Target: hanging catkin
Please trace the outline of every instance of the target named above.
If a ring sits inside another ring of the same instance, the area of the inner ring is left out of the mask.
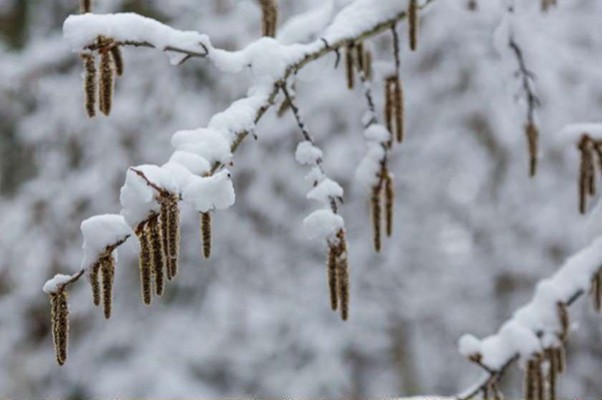
[[[102,259],[101,263],[100,272],[102,276],[102,291],[104,314],[105,318],[108,319],[110,318],[112,310],[112,295],[114,278],[115,270],[115,260],[112,255],[108,255]]]
[[[590,143],[590,139],[587,135],[583,135],[578,145],[578,148],[581,154],[579,181],[579,210],[581,214],[585,214],[587,209],[587,197],[591,192],[590,186],[593,180],[591,176],[593,172],[593,166]]]
[[[350,292],[348,259],[346,239],[344,230],[340,230],[337,235],[337,241],[338,239],[336,254],[337,276],[338,292],[338,296],[340,307],[340,311],[342,320],[347,321],[349,314],[349,292]]]
[[[382,216],[381,201],[381,194],[382,188],[380,182],[372,188],[371,205],[372,212],[373,232],[373,242],[374,248],[376,252],[380,252],[381,248],[381,220]]]
[[[594,309],[598,312],[602,312],[602,269],[600,269],[594,276],[592,279],[591,288],[591,293],[593,301]]]
[[[527,362],[527,366],[525,374],[525,400],[539,400],[539,395],[541,384],[541,371],[539,363],[536,356]]]
[[[59,365],[63,365],[67,358],[67,352],[69,328],[69,313],[67,301],[67,291],[63,288],[61,288],[55,293],[50,294],[52,331],[54,347],[55,347],[56,358]]]
[[[90,268],[88,278],[91,286],[93,297],[93,303],[96,307],[100,305],[101,296],[101,292],[99,278],[99,272],[101,265],[100,261],[98,261]]]
[[[531,177],[535,176],[537,169],[537,159],[538,137],[539,134],[536,125],[532,122],[528,122],[525,127],[525,133],[527,137],[528,142],[529,162],[529,174]]]
[[[558,370],[557,359],[555,355],[555,348],[549,348],[545,350],[545,358],[548,363],[547,378],[547,400],[556,400],[556,386]]]
[[[337,310],[338,306],[338,294],[337,271],[337,248],[334,244],[329,244],[327,264],[327,269],[330,299],[331,307],[333,311]]]
[[[557,302],[557,312],[560,324],[561,329],[559,337],[563,342],[567,340],[570,326],[569,313],[566,304],[561,302]]]
[[[400,79],[396,75],[393,85],[394,90],[393,93],[394,107],[394,111],[396,130],[396,136],[397,142],[401,143],[403,140],[405,135],[404,122],[404,102],[403,89],[402,84]]]
[[[137,234],[140,244],[140,253],[139,264],[141,284],[141,293],[144,304],[150,305],[152,300],[151,283],[152,260],[151,249],[151,235],[146,222],[137,232]]]
[[[107,116],[111,113],[112,101],[114,85],[114,74],[112,58],[109,51],[105,48],[100,50],[99,98],[99,108],[101,112]]]
[[[168,281],[171,281],[173,278],[172,274],[173,270],[171,266],[171,259],[169,251],[170,247],[169,242],[169,223],[170,219],[169,196],[160,198],[160,204],[159,225],[161,230],[162,248],[164,253],[165,269],[165,274]]]
[[[278,16],[278,5],[276,0],[259,0],[262,11],[262,32],[263,36],[274,37],[276,36],[276,31]]]
[[[110,53],[114,64],[116,76],[122,76],[124,72],[124,65],[123,58],[121,52],[121,51],[118,45],[112,45],[110,48]]]
[[[85,13],[90,13],[91,11],[91,0],[80,0],[80,11],[82,14]]]
[[[410,49],[414,51],[417,47],[418,27],[419,20],[418,19],[418,5],[417,0],[409,0],[408,13],[409,38]]]
[[[201,213],[201,232],[202,238],[203,254],[205,258],[209,258],[211,254],[211,216],[210,212]]]
[[[389,238],[392,235],[393,227],[394,201],[394,189],[393,180],[389,172],[387,171],[384,176],[384,186],[385,214],[385,219],[386,233]]]
[[[178,199],[177,195],[170,196],[169,205],[168,232],[168,252],[170,259],[169,267],[171,268],[171,277],[176,277],[178,270],[179,249],[180,235],[180,213],[178,205]]]
[[[355,74],[355,69],[354,65],[355,65],[353,45],[351,44],[346,47],[345,58],[346,68],[346,72],[347,86],[350,90],[354,88]]]
[[[152,219],[149,223],[149,227],[151,234],[152,271],[155,279],[155,292],[159,297],[164,293],[165,270],[165,253],[163,247],[164,243],[162,239],[162,230],[159,221],[159,217],[157,216]]]
[[[84,106],[88,116],[91,118],[95,116],[96,112],[97,86],[97,76],[96,63],[94,55],[90,53],[82,53],[81,55],[84,65]]]
[[[393,135],[394,129],[394,117],[393,119],[395,105],[394,88],[394,77],[390,77],[385,80],[385,105],[384,109],[385,113],[384,117],[386,126],[388,131]]]

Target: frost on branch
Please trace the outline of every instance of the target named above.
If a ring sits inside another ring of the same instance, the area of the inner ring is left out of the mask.
[[[497,333],[480,340],[471,335],[464,335],[459,341],[460,353],[484,369],[488,374],[485,380],[459,396],[459,400],[470,398],[480,391],[484,393],[499,392],[498,384],[502,375],[512,362],[518,361],[525,374],[525,400],[542,399],[547,388],[547,398],[554,400],[556,395],[557,375],[565,370],[564,356],[571,327],[568,308],[572,304],[582,295],[589,293],[592,297],[594,308],[598,311],[602,311],[602,238],[598,238],[591,245],[567,260],[557,273],[550,278],[540,282],[531,301],[515,312],[512,318],[502,325]]]

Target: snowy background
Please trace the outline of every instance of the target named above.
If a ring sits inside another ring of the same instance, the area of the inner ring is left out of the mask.
[[[181,274],[151,309],[141,303],[135,242],[120,247],[113,317],[108,321],[92,306],[89,286],[80,283],[71,293],[72,333],[69,360],[63,368],[56,365],[50,334],[49,302],[41,287],[56,272],[75,272],[81,261],[80,220],[96,214],[119,211],[119,193],[128,165],[165,162],[171,153],[170,137],[175,131],[205,126],[210,117],[246,93],[246,77],[223,73],[203,60],[192,60],[177,69],[157,50],[125,49],[126,73],[118,82],[112,116],[87,119],[82,104],[81,62],[61,36],[62,22],[79,8],[74,0],[0,0],[0,374],[0,397],[36,398],[145,397],[385,397],[425,393],[452,394],[474,381],[479,372],[457,352],[456,339],[466,331],[482,336],[491,333],[531,296],[535,281],[552,274],[568,256],[586,245],[601,226],[577,213],[578,154],[575,143],[562,134],[566,124],[602,121],[602,3],[595,0],[558,1],[559,7],[542,16],[534,0],[517,1],[519,36],[541,100],[537,121],[541,132],[540,167],[536,178],[528,179],[526,140],[523,133],[524,105],[516,101],[520,83],[513,77],[514,62],[497,52],[492,37],[505,12],[500,1],[478,0],[479,10],[467,13],[465,0],[436,0],[422,16],[418,52],[410,53],[403,30],[402,71],[406,92],[407,141],[395,150],[391,164],[396,184],[395,233],[378,256],[373,253],[367,193],[355,182],[354,171],[365,150],[360,118],[366,108],[359,88],[348,92],[343,69],[333,70],[334,56],[309,67],[296,88],[309,129],[325,152],[324,167],[346,190],[342,214],[347,223],[351,271],[351,317],[345,323],[329,310],[323,244],[306,240],[301,221],[312,210],[304,169],[295,162],[294,151],[301,137],[290,113],[279,119],[272,110],[257,126],[258,141],[247,140],[234,157],[233,179],[237,194],[235,206],[214,216],[214,247],[210,261],[202,259],[197,214],[183,209]],[[259,37],[261,15],[255,0],[102,0],[95,3],[96,12],[134,11],[181,28],[207,33],[216,47],[238,50]],[[580,322],[569,344],[568,372],[560,380],[560,395],[594,399],[602,393],[602,322],[580,302],[575,317]],[[292,16],[315,8],[324,21],[348,1],[281,0],[281,26]],[[377,56],[390,61],[390,35],[384,34],[368,44]],[[514,370],[505,383],[508,395],[520,394],[520,375]],[[377,107],[382,108],[382,85],[376,84]]]

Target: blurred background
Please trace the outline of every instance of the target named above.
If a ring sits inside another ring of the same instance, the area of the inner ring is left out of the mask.
[[[294,162],[294,150],[301,137],[290,114],[278,118],[272,110],[257,126],[258,140],[248,139],[235,155],[232,171],[237,195],[235,207],[214,216],[214,251],[210,261],[202,259],[197,215],[191,209],[183,209],[181,273],[151,308],[141,304],[135,240],[120,248],[112,318],[108,322],[92,304],[90,290],[83,281],[71,291],[71,343],[68,364],[58,368],[53,355],[48,298],[40,288],[54,273],[77,271],[81,255],[80,220],[96,214],[119,212],[119,190],[129,165],[166,162],[171,152],[170,137],[177,130],[205,126],[211,116],[245,93],[249,77],[223,74],[203,60],[192,60],[176,69],[157,50],[125,49],[126,73],[118,80],[112,116],[87,119],[83,107],[81,62],[61,38],[62,21],[79,8],[76,0],[0,0],[0,398],[166,398],[170,397],[369,398],[419,394],[452,394],[473,382],[480,373],[456,352],[456,339],[465,332],[489,335],[531,296],[536,281],[555,272],[565,258],[587,244],[597,228],[577,213],[577,146],[560,135],[565,124],[602,120],[602,3],[595,0],[558,0],[559,6],[543,16],[536,1],[518,1],[526,60],[535,77],[541,106],[537,114],[541,134],[540,169],[535,179],[528,179],[526,140],[523,133],[524,109],[510,60],[502,60],[493,45],[493,33],[504,11],[499,1],[477,0],[477,10],[468,11],[466,0],[437,0],[422,17],[418,52],[408,51],[405,25],[401,25],[403,77],[406,93],[407,141],[395,148],[392,164],[396,188],[395,233],[378,256],[372,252],[368,194],[354,183],[355,169],[364,152],[360,118],[365,106],[360,89],[346,90],[343,68],[334,69],[334,57],[320,61],[301,74],[297,86],[299,103],[309,128],[325,151],[325,170],[344,186],[351,269],[351,318],[345,324],[329,309],[323,244],[307,241],[301,223],[314,206],[306,197],[305,170]],[[182,28],[208,33],[216,47],[239,49],[259,37],[260,9],[253,0],[96,0],[93,6],[97,13],[133,11]],[[569,369],[559,382],[562,397],[598,398],[602,391],[602,321],[584,301],[573,307],[578,325],[569,343]],[[290,17],[327,3],[323,0],[280,0],[281,25]],[[376,59],[391,60],[391,35],[385,34],[368,43]],[[507,395],[520,396],[522,377],[515,367],[505,381]],[[374,81],[377,106],[382,109],[382,78],[375,69]],[[334,0],[329,3],[336,10],[349,2]]]

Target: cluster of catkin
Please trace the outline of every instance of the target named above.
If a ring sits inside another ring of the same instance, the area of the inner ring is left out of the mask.
[[[105,319],[110,319],[112,308],[112,295],[115,270],[115,259],[112,253],[113,249],[110,249],[96,261],[89,270],[88,279],[92,288],[93,300],[94,305],[99,306],[102,298]]]
[[[52,334],[57,361],[59,365],[63,365],[67,358],[68,337],[69,331],[69,312],[67,300],[68,295],[66,290],[63,286],[55,292],[50,294],[51,310]]]
[[[111,112],[113,95],[115,80],[115,76],[122,76],[124,71],[124,64],[119,45],[109,38],[99,37],[96,44],[99,59],[98,64],[96,55],[90,51],[80,54],[84,64],[84,105],[87,113],[90,118],[96,116],[96,105],[103,114],[108,116]]]
[[[138,226],[136,233],[140,243],[140,254],[139,263],[142,298],[145,304],[150,305],[152,298],[152,284],[154,279],[154,287],[156,295],[160,296],[164,293],[165,279],[172,280],[178,272],[178,263],[180,232],[180,221],[177,195],[169,194],[162,194],[159,198],[160,212]]]
[[[350,90],[354,88],[355,84],[355,76],[356,66],[360,68],[366,79],[371,79],[372,73],[372,55],[369,49],[366,49],[362,41],[356,43],[347,45],[345,49],[345,62],[347,86]]]
[[[602,171],[602,142],[593,140],[589,135],[583,134],[578,144],[578,148],[581,154],[579,180],[579,209],[582,214],[586,214],[588,196],[592,196],[596,194],[595,175],[596,164],[594,161],[595,156],[597,157],[600,170]]]
[[[260,5],[262,12],[262,35],[269,37],[275,37],[276,33],[278,18],[278,7],[277,0],[259,0]]]
[[[525,371],[524,396],[525,400],[556,400],[557,376],[565,371],[565,349],[563,345],[557,347],[550,347],[544,350],[543,353],[538,353],[532,356],[527,362]]]
[[[349,313],[349,293],[350,291],[347,247],[345,233],[342,229],[337,232],[336,238],[328,241],[328,269],[327,267],[331,307],[334,312],[340,308],[340,315],[343,320],[347,320]]]
[[[385,221],[385,232],[388,237],[392,236],[393,226],[394,198],[394,183],[392,175],[387,168],[383,168],[377,184],[372,188],[371,203],[373,230],[373,242],[375,251],[380,252],[382,245],[382,222]]]

